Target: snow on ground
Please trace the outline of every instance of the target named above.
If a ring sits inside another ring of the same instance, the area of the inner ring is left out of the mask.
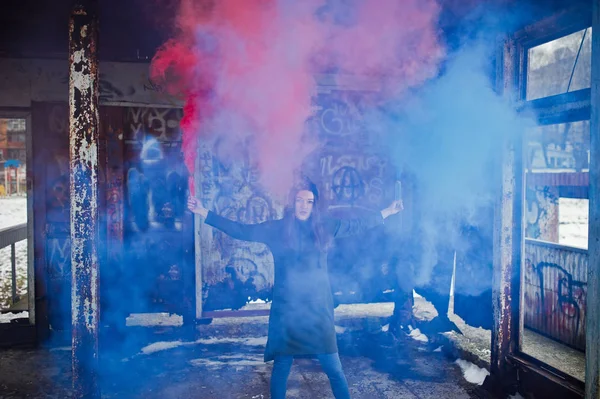
[[[9,198],[0,198],[0,229],[28,222],[27,221],[26,197],[11,197]]]
[[[266,346],[267,340],[266,335],[261,337],[257,337],[235,338],[217,338],[199,339],[194,342],[197,344],[209,345],[214,344],[239,344],[249,346]]]
[[[71,351],[72,349],[72,347],[70,346],[65,346],[61,347],[53,347],[49,349],[50,352],[54,352],[59,351],[57,352],[66,351]]]
[[[589,201],[586,199],[559,198],[559,243],[561,244],[588,249],[588,231]]]
[[[443,333],[443,335],[453,342],[456,347],[463,351],[468,352],[476,356],[481,364],[489,364],[491,355],[491,331],[478,327],[468,326],[461,317],[455,314],[454,314],[453,309],[448,315],[450,320],[455,323],[462,333],[461,335],[453,331]]]
[[[250,297],[249,296],[248,301],[249,299],[248,304],[249,305],[266,304],[267,302],[263,300],[259,299],[253,300],[252,301]]]
[[[141,353],[147,355],[158,352],[171,349],[182,346],[191,344],[189,343],[185,343],[181,341],[174,341],[168,342],[156,342],[146,346],[141,349]]]
[[[126,318],[126,326],[183,326],[183,318],[181,315],[165,313],[134,313]]]
[[[417,293],[413,290],[414,303],[413,310],[413,314],[416,319],[423,321],[429,321],[433,319],[439,315],[433,304]]]
[[[26,198],[21,197],[0,198],[0,230],[27,222],[27,203]],[[11,286],[12,282],[11,261],[11,246],[0,249],[0,309],[5,307],[10,304],[11,298]],[[17,293],[19,295],[26,295],[27,289],[27,239],[16,244]]]
[[[461,359],[457,359],[455,363],[460,367],[463,373],[464,377],[468,382],[479,385],[482,385],[486,377],[490,374],[488,370],[479,367],[467,361]]]
[[[267,337],[261,337],[231,338],[205,338],[194,341],[186,342],[178,340],[179,341],[164,341],[156,342],[146,346],[140,350],[140,354],[146,355],[183,346],[199,345],[228,344],[239,344],[249,346],[266,346]]]
[[[8,323],[12,321],[13,320],[23,318],[28,318],[29,315],[28,312],[22,312],[18,313],[0,313],[0,323]]]
[[[346,327],[342,327],[342,326],[335,325],[335,330],[337,334],[343,334],[345,333],[347,329]]]
[[[409,326],[410,332],[408,335],[414,340],[426,343],[429,342],[429,338],[418,329],[414,329],[413,330],[411,326]]]
[[[232,367],[239,371],[241,367],[267,367],[262,356],[254,355],[256,356],[240,354],[238,355],[234,355],[218,356],[210,358],[204,358],[194,359],[190,361],[190,364],[197,367],[206,367],[214,369],[225,367]]]

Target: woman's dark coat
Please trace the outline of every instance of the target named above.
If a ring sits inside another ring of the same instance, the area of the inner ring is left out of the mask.
[[[236,239],[264,243],[269,247],[274,258],[274,280],[273,297],[269,321],[268,339],[264,357],[265,361],[273,360],[276,355],[312,355],[337,353],[337,346],[334,319],[334,307],[327,269],[327,253],[317,245],[309,222],[302,222],[289,215],[293,220],[282,219],[251,225],[243,224],[226,219],[210,211],[205,222]],[[370,228],[383,223],[382,214],[378,213],[372,217],[349,220],[328,220],[321,225],[327,237],[344,237],[359,234]],[[290,223],[295,232],[290,234]],[[294,237],[292,243],[288,237]]]

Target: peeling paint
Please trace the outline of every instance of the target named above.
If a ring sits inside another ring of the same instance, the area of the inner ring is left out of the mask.
[[[497,206],[495,218],[493,298],[494,325],[492,334],[491,373],[503,374],[506,370],[507,358],[519,344],[515,339],[518,335],[518,313],[515,317],[513,300],[519,300],[513,295],[518,293],[518,287],[519,277],[515,271],[520,270],[518,265],[520,256],[516,249],[520,241],[521,227],[520,223],[521,219],[518,197],[521,193],[518,185],[517,174],[522,172],[516,158],[520,150],[508,136],[504,144],[500,179],[501,189],[501,195]],[[509,99],[515,94],[515,42],[510,39],[504,43],[503,54],[503,60],[500,81],[504,96]]]
[[[70,133],[70,173],[71,213],[70,217],[71,237],[72,283],[72,340],[73,362],[73,386],[75,398],[100,398],[97,380],[99,308],[98,287],[99,281],[97,247],[98,233],[98,132],[99,125],[98,102],[98,71],[96,49],[97,33],[97,18],[78,5],[72,12],[69,27],[70,50],[69,57],[69,111]]]

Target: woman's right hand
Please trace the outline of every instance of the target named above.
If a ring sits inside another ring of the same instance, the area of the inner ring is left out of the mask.
[[[198,200],[194,197],[190,196],[187,203],[188,207],[189,210],[194,213],[202,216],[203,217],[207,217],[208,213],[208,210],[202,206]]]

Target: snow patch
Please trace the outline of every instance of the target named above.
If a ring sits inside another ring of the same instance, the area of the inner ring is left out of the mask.
[[[178,341],[166,341],[156,342],[141,349],[140,354],[147,355],[161,351],[168,350],[182,346],[189,346],[201,344],[203,345],[226,344],[237,344],[249,346],[265,346],[267,341],[267,337],[249,337],[247,338],[217,338],[199,339],[195,341],[188,342]]]
[[[63,347],[58,347],[50,348],[50,352],[61,351],[71,351],[72,349],[72,347],[70,346],[65,346]]]
[[[335,324],[335,329],[336,333],[341,334],[345,333],[347,329],[347,328],[336,325]]]
[[[412,338],[417,341],[424,342],[426,343],[429,342],[428,338],[425,334],[421,333],[419,329],[412,329],[409,325],[409,327],[411,330],[409,334],[408,335]]]
[[[234,367],[239,370],[245,367],[258,367],[265,366],[264,360],[258,357],[251,357],[237,356],[220,356],[212,358],[191,359],[189,363],[193,366],[200,367],[206,367],[211,369],[215,369],[225,367]]]
[[[0,323],[9,323],[13,320],[17,319],[28,318],[29,316],[29,312],[25,311],[24,312],[16,313],[0,313]]]
[[[170,342],[157,342],[149,345],[141,349],[141,353],[147,355],[161,351],[175,348],[181,346],[185,345],[189,345],[191,343],[185,343],[181,341],[174,341]]]
[[[0,229],[11,227],[15,225],[22,224],[27,222],[27,200],[23,197],[13,197],[9,198],[4,198],[0,199]]]
[[[0,198],[0,229],[7,228],[22,224],[27,223],[27,200],[23,197],[11,197],[7,198]],[[0,249],[0,308],[8,307],[12,303],[11,292],[12,281],[11,260],[11,248],[9,246],[4,248]],[[15,247],[16,269],[17,294],[20,298],[27,295],[27,240],[23,240],[16,243]]]
[[[438,313],[433,304],[425,299],[424,297],[420,296],[415,296],[414,304],[413,309],[413,314],[415,319],[423,321],[430,321],[434,319],[438,314]]]
[[[193,343],[200,344],[208,345],[215,344],[239,344],[249,346],[265,346],[268,338],[265,336],[261,337],[235,338],[219,338],[199,339]]]
[[[267,302],[261,299],[251,300],[248,298],[249,300],[247,304],[250,305],[262,304],[266,304]]]
[[[461,368],[465,380],[473,384],[482,385],[486,377],[490,374],[488,370],[479,367],[474,364],[469,362],[462,359],[458,359],[454,362]]]
[[[126,318],[126,326],[130,327],[135,326],[149,327],[154,326],[183,326],[183,317],[180,315],[165,313],[135,313]]]

